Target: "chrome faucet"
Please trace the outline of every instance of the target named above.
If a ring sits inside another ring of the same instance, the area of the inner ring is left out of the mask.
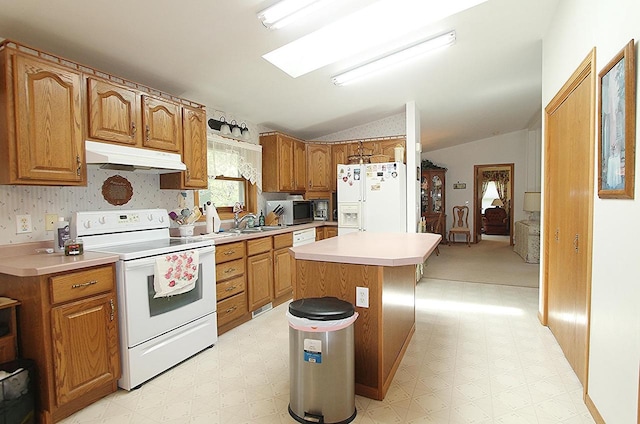
[[[239,228],[240,224],[248,218],[251,217],[255,220],[257,220],[258,219],[256,215],[252,213],[248,213],[241,218],[239,218],[239,213],[241,212],[235,212],[234,215],[234,229],[239,230]]]

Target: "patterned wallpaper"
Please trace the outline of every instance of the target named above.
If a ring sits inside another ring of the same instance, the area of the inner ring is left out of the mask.
[[[95,166],[90,166],[87,173],[88,187],[56,187],[34,186],[18,186],[0,185],[0,241],[1,245],[38,241],[53,240],[53,231],[45,231],[45,214],[52,213],[70,219],[72,213],[76,211],[119,209],[165,208],[170,209],[177,207],[177,200],[180,190],[159,190],[159,175],[130,172],[105,171]],[[127,179],[131,183],[133,190],[132,198],[127,204],[120,206],[114,206],[105,201],[102,195],[102,185],[107,178],[114,175],[119,175]],[[31,215],[33,231],[27,234],[16,234],[16,215]],[[186,205],[193,205],[193,195],[191,191],[187,191]]]
[[[315,141],[334,141],[353,140],[371,138],[385,137],[401,135],[406,135],[406,113],[402,112],[373,122],[334,133],[312,140]]]

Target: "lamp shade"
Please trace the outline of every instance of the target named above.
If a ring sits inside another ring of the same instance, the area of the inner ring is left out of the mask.
[[[497,198],[492,201],[491,206],[503,207],[504,205],[501,199]]]
[[[540,211],[541,196],[541,192],[524,192],[524,201],[523,210],[530,212],[536,212]]]

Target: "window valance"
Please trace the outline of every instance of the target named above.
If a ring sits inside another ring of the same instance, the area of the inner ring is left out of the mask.
[[[208,150],[207,148],[209,166],[208,170],[210,179],[216,176],[238,177],[242,176],[262,190],[262,146],[250,143],[228,139],[211,133],[208,137]]]

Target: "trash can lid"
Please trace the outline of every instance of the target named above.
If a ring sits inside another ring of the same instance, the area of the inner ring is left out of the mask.
[[[333,297],[321,297],[319,298],[313,298],[301,299],[294,301],[289,304],[289,312],[293,315],[297,317],[320,321],[341,320],[353,316],[355,310],[353,305],[346,301]]]

